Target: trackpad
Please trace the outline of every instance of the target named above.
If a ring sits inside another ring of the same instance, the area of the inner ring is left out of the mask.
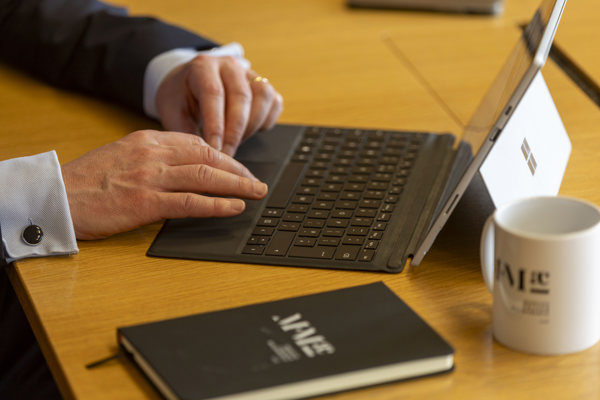
[[[273,162],[260,162],[252,161],[246,162],[242,161],[239,161],[246,166],[258,179],[270,185],[271,185],[278,169],[279,163]]]

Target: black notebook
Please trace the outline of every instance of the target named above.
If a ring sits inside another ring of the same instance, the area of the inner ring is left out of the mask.
[[[118,342],[166,399],[297,399],[449,371],[453,369],[453,348],[385,285],[380,282],[371,284],[236,308],[127,327],[118,328]]]

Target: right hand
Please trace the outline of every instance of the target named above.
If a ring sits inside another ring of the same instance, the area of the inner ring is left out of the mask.
[[[247,168],[229,156],[214,149],[198,136],[175,132],[146,131],[134,132],[119,140],[94,150],[64,165],[62,172],[77,239],[87,240],[103,238],[167,218],[202,217],[225,217],[240,214],[245,208],[245,202],[238,198],[257,199],[263,198],[267,192],[267,186],[255,178]],[[202,193],[216,196],[203,196]]]

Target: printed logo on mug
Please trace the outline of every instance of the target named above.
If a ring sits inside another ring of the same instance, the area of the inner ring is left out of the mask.
[[[545,355],[564,354],[583,350],[600,341],[600,208],[588,202],[572,198],[558,196],[525,198],[500,207],[490,216],[483,229],[481,241],[481,264],[483,276],[487,286],[493,295],[493,335],[503,345],[519,351]]]

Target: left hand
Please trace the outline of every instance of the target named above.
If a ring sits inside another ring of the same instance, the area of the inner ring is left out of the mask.
[[[192,60],[176,68],[167,75],[158,89],[156,101],[159,116],[165,129],[202,135],[209,145],[229,155],[233,156],[241,142],[259,130],[269,129],[275,124],[283,108],[283,98],[266,79],[262,78],[254,71],[245,69],[234,57],[217,57],[209,55],[199,55]]]

